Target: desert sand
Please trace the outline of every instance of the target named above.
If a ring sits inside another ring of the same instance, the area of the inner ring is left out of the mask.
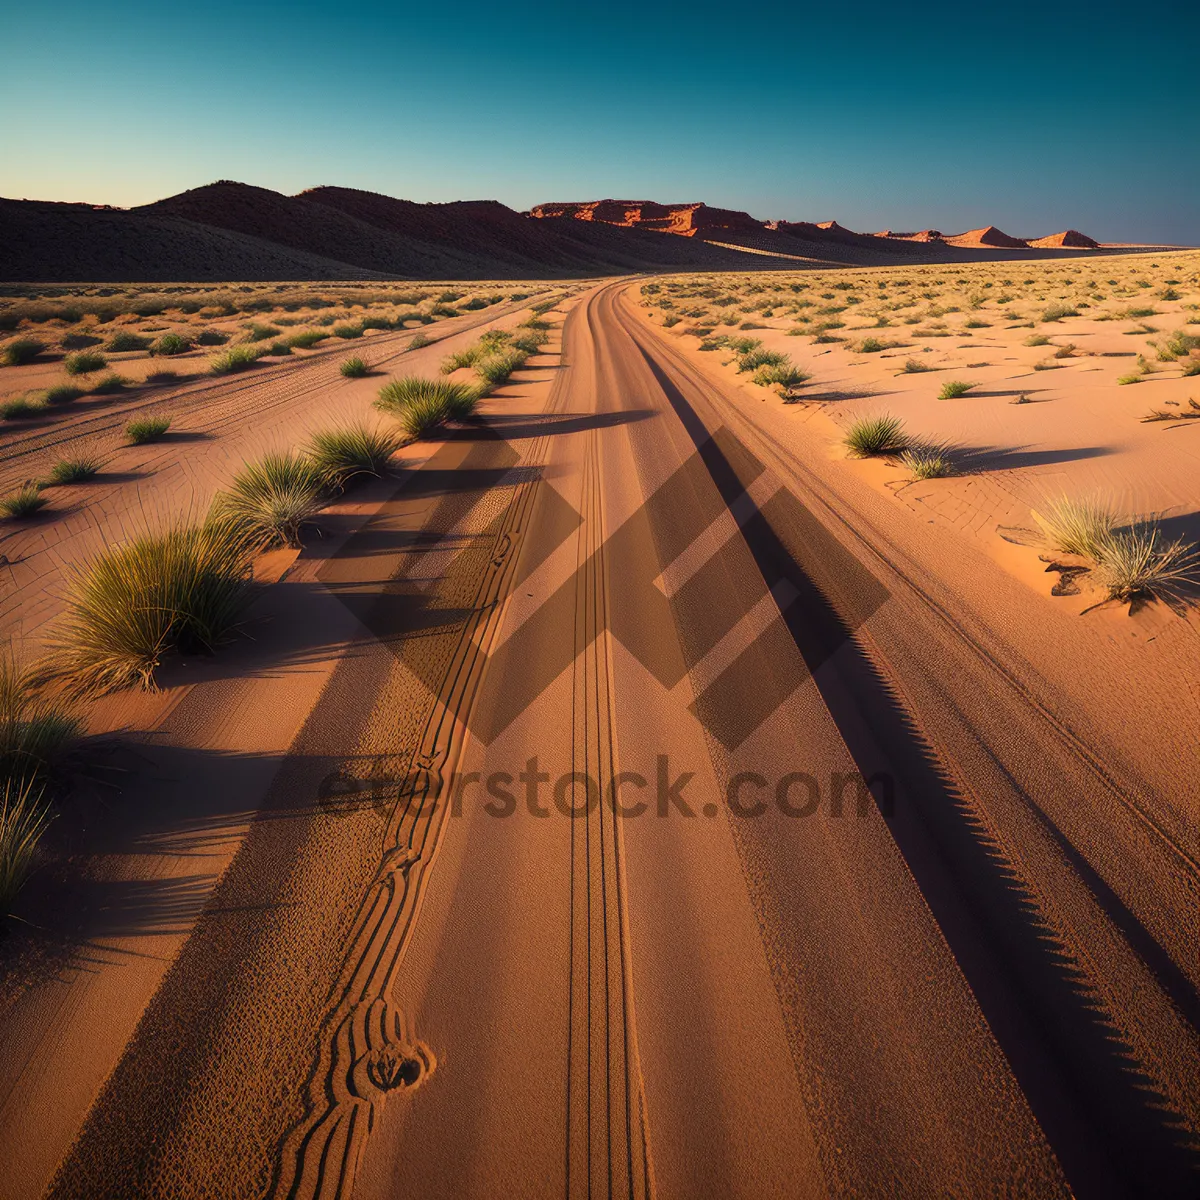
[[[1,948],[0,1131],[12,1197],[653,1195],[1194,1195],[1200,1128],[1198,753],[1200,646],[1195,592],[1125,604],[1106,599],[1095,569],[1040,542],[1036,511],[1058,495],[1103,497],[1128,521],[1154,516],[1164,537],[1197,541],[1199,254],[836,268],[808,265],[567,284],[363,284],[336,297],[347,322],[379,314],[388,327],[297,348],[228,377],[204,373],[220,345],[155,359],[142,350],[107,355],[127,386],[39,409],[40,391],[63,381],[63,335],[100,324],[31,313],[10,333],[49,343],[32,363],[0,368],[2,400],[32,396],[36,411],[3,422],[0,491],[9,492],[84,448],[105,459],[94,481],[46,489],[42,512],[3,522],[3,623],[24,661],[36,661],[61,627],[72,569],[182,512],[198,520],[244,462],[345,419],[392,420],[371,404],[391,375],[477,381],[484,338],[546,325],[546,340],[466,418],[431,428],[398,451],[390,474],[331,500],[294,548],[263,553],[240,634],[212,654],[164,659],[156,687],[72,700],[88,731],[60,769],[55,818]],[[105,321],[153,337],[208,328],[243,340],[250,323],[320,331],[321,307],[277,301],[258,312],[181,312],[167,298],[159,313]],[[941,445],[956,473],[917,481],[897,455],[852,459],[842,441],[858,419],[896,415],[912,438]],[[787,358],[804,377],[770,385],[739,369],[737,337]],[[151,413],[172,419],[164,440],[127,446],[125,423]],[[339,367],[354,352],[376,373],[347,380]]]

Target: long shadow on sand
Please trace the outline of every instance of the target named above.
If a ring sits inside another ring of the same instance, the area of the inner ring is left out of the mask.
[[[853,625],[840,612],[847,600],[840,578],[830,578],[828,564],[797,560],[766,520],[742,525],[747,544],[768,585],[783,572],[802,599],[789,607],[783,619],[865,779],[883,771],[898,783],[895,815],[883,815],[1077,1195],[1086,1197],[1145,1196],[1194,1197],[1200,1150],[1188,1133],[1188,1121],[1156,1087],[1102,995],[1089,981],[997,840],[966,802],[896,695],[852,635]],[[738,475],[680,389],[643,346],[645,360],[705,460],[714,483],[729,504],[742,492]],[[1119,923],[1151,967],[1169,965],[1165,986],[1197,1013],[1194,989],[1147,930],[1126,910]],[[1031,794],[1025,802],[1052,836],[1062,837]],[[1076,787],[1095,789],[1097,782],[1081,764]],[[831,678],[818,669],[838,652],[838,669]]]

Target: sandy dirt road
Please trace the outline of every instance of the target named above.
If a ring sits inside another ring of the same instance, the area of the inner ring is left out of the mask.
[[[1200,1111],[1196,849],[1174,783],[1194,769],[1175,762],[1155,779],[1123,745],[1101,737],[1086,696],[1065,696],[1028,659],[1035,645],[984,601],[1000,569],[937,536],[736,399],[653,331],[613,285],[595,290],[567,319],[562,363],[544,412],[505,412],[451,440],[316,574],[362,624],[281,766],[266,805],[156,996],[53,1183],[53,1196],[785,1196],[1194,1196]]]

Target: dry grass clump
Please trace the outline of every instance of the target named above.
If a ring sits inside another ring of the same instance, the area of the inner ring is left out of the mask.
[[[42,800],[42,787],[27,779],[5,779],[0,794],[0,922],[6,920],[17,895],[27,880],[36,861],[38,844],[50,820],[49,810]]]
[[[46,345],[37,339],[29,338],[17,338],[5,345],[0,351],[0,365],[11,366],[23,365],[33,361],[46,349]]]
[[[163,357],[169,357],[184,353],[191,350],[193,344],[190,338],[184,335],[176,333],[166,333],[157,339],[151,346],[149,351],[152,356]]]
[[[209,369],[212,375],[223,375],[247,369],[253,365],[262,355],[261,348],[248,344],[238,344],[211,358]]]
[[[903,342],[868,337],[855,344],[852,344],[851,349],[857,353],[876,353],[902,346]]]
[[[151,339],[128,332],[122,331],[113,335],[103,347],[108,353],[121,353],[147,350],[151,344]]]
[[[1180,421],[1200,419],[1200,402],[1193,398],[1188,398],[1189,410],[1170,411],[1165,409],[1157,409],[1153,410],[1141,419],[1143,423],[1156,422]]]
[[[956,398],[965,394],[975,387],[975,383],[956,380],[951,380],[944,383],[937,397],[941,400]]]
[[[737,360],[737,368],[738,372],[755,371],[763,367],[782,367],[790,364],[788,356],[779,352],[756,346],[748,350],[739,352]]]
[[[123,390],[129,386],[130,380],[120,374],[113,372],[104,376],[93,385],[90,390],[92,394],[100,395],[109,394]]]
[[[1041,511],[1033,511],[1032,516],[1045,536],[1051,549],[1099,561],[1104,544],[1118,526],[1117,516],[1111,507],[1101,500],[1092,498],[1073,498],[1064,496],[1047,502]]]
[[[842,440],[853,456],[860,457],[878,456],[899,453],[909,445],[909,440],[903,429],[903,423],[898,417],[882,414],[874,417],[862,418],[852,423]]]
[[[228,491],[219,493],[213,504],[213,517],[233,525],[249,543],[264,547],[282,545],[294,548],[301,547],[301,528],[322,508],[322,493],[327,481],[318,466],[310,458],[288,453],[267,453],[257,462],[246,464],[235,477]]]
[[[909,357],[905,362],[900,373],[905,374],[922,373],[938,369],[926,364],[915,358]]]
[[[42,485],[32,481],[6,496],[0,498],[0,512],[11,519],[22,519],[32,516],[46,505],[46,498],[41,495]]]
[[[785,361],[780,364],[762,366],[755,371],[752,380],[755,384],[779,388],[785,393],[793,388],[799,387],[810,379],[811,375],[792,364],[785,356]]]
[[[131,444],[138,445],[151,443],[161,439],[170,428],[171,422],[169,418],[155,417],[147,417],[133,420],[128,423],[125,428],[126,437]]]
[[[80,351],[66,356],[63,364],[67,374],[73,376],[90,374],[107,366],[107,360],[103,354],[92,351]]]
[[[914,481],[924,480],[949,476],[957,473],[949,446],[937,443],[920,443],[911,445],[900,453],[900,462],[909,472]]]
[[[59,384],[47,389],[43,397],[45,404],[55,406],[71,403],[85,394],[83,390],[70,384]]]
[[[211,522],[200,527],[177,526],[161,533],[147,534],[109,550],[75,573],[70,585],[67,611],[55,637],[48,670],[73,694],[100,693],[135,684],[152,688],[155,670],[168,652],[209,653],[231,632],[248,597],[253,546],[239,529],[227,522]]]
[[[82,726],[63,706],[42,696],[34,672],[20,670],[10,655],[0,655],[0,778],[6,782],[16,779],[32,779],[44,774],[69,743],[81,733]]]
[[[64,485],[88,481],[96,476],[103,464],[97,456],[84,454],[73,457],[61,459],[54,463],[49,472],[49,483],[56,485]]]
[[[376,407],[399,419],[405,431],[415,438],[419,438],[448,419],[463,419],[471,414],[479,397],[476,390],[449,381],[410,376],[393,380],[384,386],[375,402]]]
[[[312,435],[307,453],[328,487],[342,489],[358,476],[382,476],[388,469],[391,457],[403,443],[402,435],[377,428],[373,429],[360,423],[318,432]]]
[[[1200,585],[1200,554],[1195,546],[1180,539],[1169,542],[1164,541],[1156,524],[1142,524],[1129,529],[1109,533],[1102,540],[1096,560],[1095,578],[1111,599],[1127,602],[1145,599],[1183,602],[1188,591]]]
[[[19,396],[0,404],[0,418],[7,420],[15,420],[32,419],[42,415],[46,412],[48,406],[43,398],[27,396]]]
[[[482,357],[475,365],[476,372],[488,387],[499,386],[506,382],[516,370],[523,366],[528,356],[525,352],[515,349],[508,349]]]

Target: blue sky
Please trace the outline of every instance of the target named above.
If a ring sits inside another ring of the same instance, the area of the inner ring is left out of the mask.
[[[1018,235],[1035,235],[1074,226],[1103,239],[1200,243],[1200,3],[1165,0],[1143,11],[1128,3],[1014,3],[969,9],[932,0],[924,6],[805,4],[626,6],[271,2],[170,7],[130,0],[83,4],[62,0],[0,15],[6,69],[0,76],[0,195],[134,205],[224,177],[291,192],[323,183],[360,187],[420,201],[489,197],[522,209],[540,201],[617,197],[706,202],[771,218],[837,220],[858,229],[938,227],[947,233],[990,222]]]

